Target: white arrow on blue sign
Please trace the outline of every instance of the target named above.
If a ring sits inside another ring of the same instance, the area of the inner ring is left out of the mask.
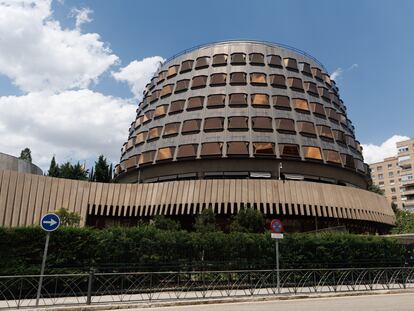
[[[55,231],[60,226],[61,222],[60,217],[57,215],[53,213],[49,213],[45,215],[44,215],[41,220],[40,225],[43,230],[48,232]]]

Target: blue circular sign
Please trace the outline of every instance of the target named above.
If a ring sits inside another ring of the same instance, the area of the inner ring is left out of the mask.
[[[53,213],[49,213],[45,215],[44,215],[41,220],[40,225],[43,230],[48,232],[55,231],[60,226],[61,222],[60,217],[57,215]]]

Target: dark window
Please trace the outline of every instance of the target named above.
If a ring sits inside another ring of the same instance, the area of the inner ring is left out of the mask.
[[[168,68],[167,77],[168,78],[170,78],[176,75],[177,75],[179,69],[179,65],[173,65]]]
[[[148,110],[144,115],[143,122],[144,124],[152,120],[154,114],[154,110]]]
[[[227,54],[218,54],[213,56],[213,66],[226,66],[227,64]]]
[[[298,64],[300,65],[300,69],[303,74],[305,75],[312,76],[312,73],[311,68],[309,63],[306,63],[305,62]]]
[[[240,156],[249,155],[249,147],[248,149],[249,143],[247,142],[228,142],[227,145],[227,156]]]
[[[246,54],[242,53],[235,53],[231,54],[231,64],[234,65],[245,65],[246,63]]]
[[[149,129],[147,140],[148,141],[158,139],[161,135],[162,130],[162,126],[158,127],[156,127]]]
[[[174,84],[168,84],[164,86],[163,87],[160,94],[161,98],[164,97],[166,97],[172,94],[174,86]]]
[[[173,123],[169,123],[165,125],[164,130],[163,137],[165,137],[174,136],[178,134],[180,125],[180,122],[177,122]]]
[[[221,94],[215,94],[213,95],[209,95],[207,99],[207,108],[217,108],[224,107],[225,103],[225,95]]]
[[[363,161],[359,160],[361,159],[354,158],[354,162],[356,169],[362,172],[365,172],[365,167]],[[394,192],[395,192],[395,187],[394,189],[393,187],[394,191],[392,191],[392,188],[391,191]]]
[[[248,119],[247,117],[235,116],[233,117],[229,117],[228,122],[228,128],[230,131],[243,130],[248,130]]]
[[[180,73],[182,73],[187,72],[192,70],[192,68],[194,61],[192,60],[186,60],[188,61],[183,61],[181,65],[181,68]]]
[[[312,67],[312,71],[313,75],[317,80],[322,81],[323,81],[323,78],[322,73],[320,69],[316,67]]]
[[[299,133],[300,133],[306,136],[316,136],[316,132],[314,124],[311,122],[302,121],[298,121],[297,124]]]
[[[197,149],[198,145],[196,144],[187,144],[185,145],[181,145],[178,147],[177,158],[188,158],[192,157],[193,158],[197,156]]]
[[[288,84],[290,88],[296,91],[304,92],[302,91],[304,90],[303,87],[302,80],[299,78],[290,77],[289,79],[288,77]]]
[[[291,109],[290,105],[290,101],[289,97],[280,95],[276,95],[272,97],[273,101],[273,106],[278,109],[290,110]]]
[[[210,57],[206,56],[202,57],[200,57],[196,59],[196,62],[195,69],[200,69],[205,68],[209,66]]]
[[[249,60],[250,64],[255,65],[264,65],[264,55],[260,53],[253,53],[249,54]]]
[[[235,94],[230,94],[229,102],[229,106],[232,107],[238,107],[247,106],[247,94],[239,93],[233,93]]]
[[[282,118],[278,118],[277,120],[276,118],[276,129],[281,132],[294,133],[296,133],[295,124],[293,119]]]
[[[169,105],[162,105],[157,107],[156,108],[154,114],[154,118],[160,118],[165,116],[167,112],[168,106]]]
[[[175,92],[176,93],[182,92],[188,90],[190,82],[190,80],[188,79],[183,79],[185,80],[181,80],[177,81],[176,85]]]
[[[269,96],[266,94],[252,94],[251,97],[251,105],[260,108],[270,108],[269,100]]]
[[[245,85],[246,83],[246,73],[240,72],[234,72],[230,74],[230,84],[233,85]]]
[[[306,91],[313,96],[318,97],[319,97],[318,90],[318,89],[315,83],[309,81],[305,81],[307,82],[304,82]]]
[[[175,148],[176,147],[164,147],[166,148],[162,148],[158,149],[158,152],[156,161],[163,161],[172,160],[174,156]]]
[[[214,73],[216,74],[212,74],[210,78],[210,86],[217,86],[226,85],[226,83],[227,75],[224,73]]]
[[[299,146],[294,144],[278,144],[279,152],[281,157],[294,157],[298,158],[300,157],[299,150]]]
[[[337,123],[339,122],[339,116],[337,112],[332,108],[326,107],[328,108],[325,108],[327,114],[329,119],[334,122]]]
[[[157,100],[158,100],[160,94],[160,90],[157,90],[153,91],[151,95],[149,100],[151,103],[156,101]]]
[[[347,145],[352,148],[355,149],[356,149],[356,144],[355,140],[352,136],[348,135],[345,135],[345,140]]]
[[[318,160],[322,160],[322,157],[321,150],[319,147],[311,146],[302,146],[304,157],[308,159]]]
[[[331,87],[332,83],[331,82],[330,76],[328,74],[324,73],[322,74],[323,78],[323,79],[328,86]]]
[[[325,100],[329,102],[330,100],[330,95],[328,89],[325,87],[318,87],[319,95]]]
[[[192,120],[187,120],[183,122],[183,126],[181,132],[183,134],[191,134],[200,132],[201,119],[194,119]]]
[[[272,120],[270,117],[253,117],[252,120],[252,124],[253,130],[258,131],[269,131],[269,132],[273,131]]]
[[[341,123],[345,126],[347,126],[347,120],[346,116],[342,113],[337,113],[339,118],[340,123]]]
[[[333,134],[330,127],[323,125],[317,125],[318,133],[321,138],[324,138],[329,140],[333,140]]]
[[[169,113],[170,114],[178,113],[183,111],[185,102],[185,100],[179,100],[171,102]]]
[[[138,145],[144,143],[147,137],[148,133],[146,130],[145,132],[141,132],[137,134],[135,142],[135,145]]]
[[[350,168],[355,169],[355,164],[354,159],[351,155],[347,154],[342,154],[341,152],[342,163],[343,161],[344,166]]]
[[[222,117],[212,117],[210,118],[206,118],[204,121],[204,131],[207,132],[218,132],[223,131],[224,118]]]
[[[267,85],[266,76],[266,74],[262,73],[251,73],[250,76],[250,83],[253,85],[259,85],[257,86]]]
[[[253,145],[253,150],[254,156],[274,156],[275,154],[274,146],[276,146],[272,143],[266,142],[254,142]]]
[[[207,76],[194,76],[192,80],[192,89],[200,88],[204,88],[206,85],[207,80]]]
[[[219,142],[211,142],[209,143],[203,143],[201,149],[201,157],[206,157],[217,156],[221,157],[222,153],[222,147],[223,143]]]
[[[328,162],[341,165],[341,159],[340,155],[337,151],[326,149],[323,150],[325,160]]]
[[[202,109],[204,100],[204,97],[200,96],[196,97],[192,97],[188,99],[187,110],[193,110]]]
[[[167,71],[165,70],[163,71],[161,71],[158,76],[157,83],[158,84],[159,84],[163,81],[164,81],[167,75]]]
[[[316,116],[323,117],[325,118],[326,116],[326,114],[322,104],[314,102],[310,103],[310,104],[312,111]]]
[[[345,133],[341,131],[337,130],[333,130],[333,134],[335,139],[337,143],[340,143],[345,144],[346,142],[345,137]]]
[[[282,61],[280,56],[278,55],[268,55],[268,65],[272,67],[282,67]]]
[[[286,88],[286,80],[284,75],[276,74],[272,74],[268,77],[270,78],[270,83],[273,87],[282,88]]]
[[[294,71],[298,71],[298,68],[296,59],[290,58],[284,58],[284,64],[286,68],[286,69]]]
[[[139,161],[139,165],[148,164],[152,163],[154,161],[155,155],[155,151],[147,151],[142,153],[140,158]]]
[[[309,112],[309,105],[307,100],[298,98],[294,98],[296,99],[293,99],[293,103],[294,109],[300,111],[305,112]]]

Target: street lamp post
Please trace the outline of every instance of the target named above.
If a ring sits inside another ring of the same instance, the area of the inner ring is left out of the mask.
[[[281,169],[283,168],[282,163],[281,161],[278,166],[278,180],[282,179],[281,178]]]

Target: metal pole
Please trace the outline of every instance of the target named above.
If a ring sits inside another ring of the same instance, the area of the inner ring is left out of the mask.
[[[45,245],[44,250],[42,262],[40,275],[37,293],[36,300],[36,307],[38,306],[41,293],[42,286],[44,273],[47,255],[49,242],[50,236],[50,232],[47,232],[46,237]]]
[[[277,283],[277,292],[280,293],[280,283],[279,266],[279,240],[277,239],[275,239],[275,247],[276,265]]]
[[[94,268],[91,268],[89,272],[88,284],[87,293],[87,297],[86,304],[88,305],[92,304],[91,303],[92,288],[94,276]]]

